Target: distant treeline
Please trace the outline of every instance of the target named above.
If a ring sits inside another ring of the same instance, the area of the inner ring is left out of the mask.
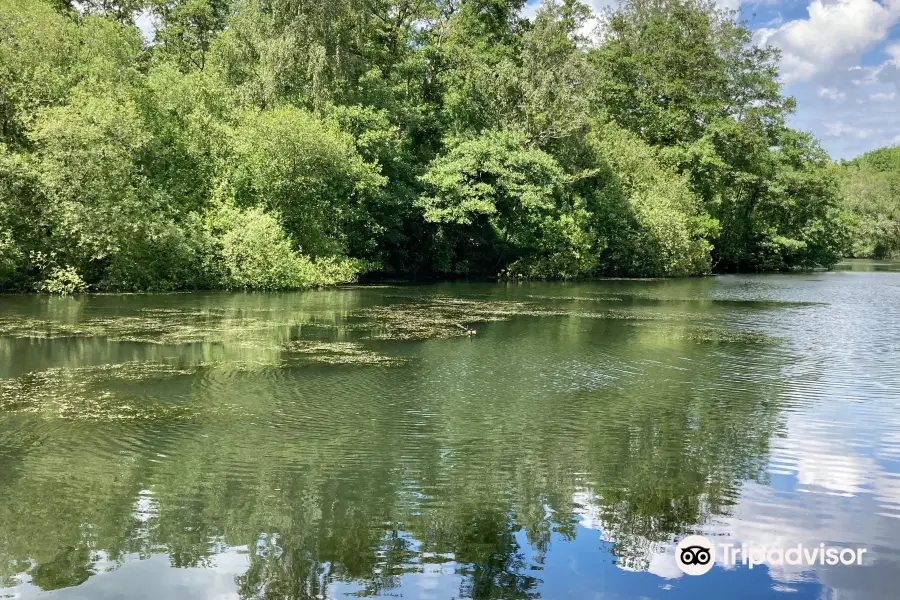
[[[851,161],[845,161],[838,167],[847,208],[851,214],[853,236],[848,255],[859,258],[900,258],[900,146],[875,150]]]
[[[702,0],[628,0],[595,23],[587,6],[576,0],[547,0],[533,20],[521,17],[522,0],[0,0],[0,290],[294,289],[346,281],[366,272],[412,277],[487,276],[570,278],[596,275],[679,276],[722,270],[770,270],[830,266],[846,253],[877,256],[897,249],[896,157],[889,176],[874,155],[836,169],[814,138],[785,125],[795,103],[780,92],[777,49],[753,46],[751,32],[732,14]],[[147,44],[133,21],[140,14],[152,16],[155,38]],[[841,184],[852,199],[847,210]]]

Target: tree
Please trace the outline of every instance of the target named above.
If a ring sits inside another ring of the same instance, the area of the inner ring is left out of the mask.
[[[652,276],[681,276],[708,273],[711,269],[711,241],[718,236],[719,222],[706,213],[701,199],[693,193],[686,179],[660,161],[656,151],[633,134],[613,124],[597,125],[590,139],[590,147],[600,167],[596,175],[586,182],[596,196],[592,204],[596,207],[604,236],[608,241],[601,266],[604,272],[627,275]]]
[[[715,121],[728,118],[740,121],[754,115],[777,126],[793,105],[793,99],[781,97],[777,76],[778,51],[771,47],[762,48],[752,45],[752,31],[735,21],[733,12],[718,9],[707,0],[627,0],[619,9],[607,15],[604,41],[590,56],[599,73],[600,83],[593,94],[597,109],[607,112],[617,123],[638,134],[650,144],[669,146],[698,141]]]
[[[863,258],[885,258],[900,255],[900,146],[875,150],[837,167],[837,174],[840,179],[845,205],[852,218],[852,237],[851,256]]]
[[[836,197],[827,172],[827,158],[813,141],[785,126],[786,117],[794,109],[794,100],[782,96],[777,78],[778,50],[753,46],[751,32],[730,14],[702,0],[630,0],[608,16],[606,40],[590,57],[601,77],[594,100],[614,121],[661,150],[660,158],[687,176],[693,190],[703,199],[707,212],[721,224],[721,238],[715,243],[714,262],[718,269],[761,269],[830,266],[839,259],[843,228],[834,225]],[[824,194],[816,200],[812,189]]]
[[[150,13],[158,19],[155,36],[158,51],[171,58],[185,71],[204,69],[211,44],[216,34],[224,29],[230,6],[230,0],[150,0]]]
[[[586,133],[591,115],[590,96],[597,84],[595,71],[591,69],[583,47],[587,42],[579,35],[590,14],[588,6],[576,0],[551,0],[542,4],[532,27],[523,34],[521,64],[517,80],[521,88],[521,117],[530,140],[533,144],[546,149],[554,144],[560,155],[566,155],[565,149],[559,141]]]
[[[454,273],[563,278],[599,275],[686,275],[718,270],[794,269],[831,265],[843,250],[849,222],[855,229],[856,253],[882,256],[896,251],[892,180],[880,163],[838,170],[845,193],[853,194],[849,218],[842,212],[833,168],[814,140],[785,126],[795,101],[782,95],[777,76],[778,51],[755,46],[748,28],[707,0],[630,0],[606,14],[602,40],[584,37],[591,12],[580,0],[545,0],[533,19],[522,18],[523,0],[93,0],[87,2],[0,0],[0,175],[6,187],[0,194],[0,284],[5,288],[175,289],[216,286],[281,286],[328,280],[326,262],[355,268],[414,277]],[[317,275],[283,275],[224,276],[246,261],[223,251],[225,247],[262,249],[270,233],[271,251],[296,267],[300,256]],[[132,22],[139,9],[154,17],[156,40],[148,45]],[[255,234],[210,226],[227,209],[227,222],[245,223]]]
[[[42,106],[62,102],[75,81],[71,72],[72,56],[77,53],[81,32],[72,22],[55,12],[46,4],[29,0],[0,0],[0,140],[14,150],[29,147],[27,128],[36,110]]]
[[[239,126],[234,130],[224,180],[238,205],[246,206],[261,205],[282,215],[284,225],[299,249],[306,254],[315,257],[347,254],[347,228],[368,218],[362,209],[365,197],[378,191],[385,181],[372,164],[364,161],[356,151],[353,139],[333,124],[318,119],[308,112],[290,106],[264,111],[247,111],[238,118]]]
[[[445,24],[436,42],[441,68],[438,77],[443,92],[441,100],[443,117],[447,123],[449,134],[462,137],[475,135],[492,128],[512,127],[521,122],[518,108],[520,97],[517,63],[521,50],[521,33],[528,23],[518,18],[518,12],[524,4],[523,0],[476,0],[462,3],[449,13]]]
[[[33,134],[38,150],[41,188],[48,201],[44,215],[49,227],[50,243],[62,262],[77,267],[82,274],[94,271],[90,278],[96,281],[106,264],[164,205],[164,194],[151,188],[138,162],[138,157],[150,140],[134,102],[128,99],[82,93],[75,95],[69,105],[45,109],[39,112]]]
[[[419,200],[427,221],[440,224],[438,235],[445,253],[438,268],[446,272],[491,274],[510,266],[515,271],[546,276],[589,274],[596,263],[596,239],[589,228],[590,215],[581,201],[570,195],[566,188],[568,178],[551,155],[527,146],[524,134],[510,131],[491,131],[478,138],[460,143],[447,154],[435,159],[422,179],[430,192]],[[564,266],[554,259],[556,254],[567,251],[569,259],[580,258]]]
[[[77,11],[86,15],[94,15],[108,18],[124,25],[133,25],[135,14],[144,8],[148,0],[52,0],[57,8],[66,11]]]

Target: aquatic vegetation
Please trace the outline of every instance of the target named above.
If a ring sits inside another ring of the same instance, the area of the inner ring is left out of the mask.
[[[156,421],[189,417],[196,410],[188,406],[165,402],[150,401],[146,398],[113,389],[118,384],[194,374],[198,368],[156,362],[135,361],[123,363],[71,368],[54,368],[32,372],[10,379],[0,380],[0,410],[5,412],[38,413],[53,417],[77,420],[152,420]]]
[[[534,302],[431,296],[396,296],[399,302],[358,310],[339,320],[319,320],[306,315],[265,311],[258,315],[235,316],[223,310],[142,309],[139,316],[91,317],[72,324],[44,319],[0,317],[0,336],[36,339],[85,338],[101,338],[111,341],[160,345],[217,344],[234,348],[251,348],[271,351],[276,355],[280,350],[314,355],[316,347],[328,354],[351,354],[338,342],[331,342],[330,350],[316,345],[326,343],[295,340],[299,328],[308,328],[334,331],[337,335],[359,331],[362,339],[407,340],[443,339],[468,336],[467,331],[459,326],[510,320],[519,317],[562,317],[638,321],[708,321],[708,315],[686,311],[653,311],[638,307],[593,310],[570,309]],[[621,301],[617,297],[551,296],[529,295],[532,299],[575,301]],[[722,301],[742,305],[736,301]]]
[[[245,341],[251,341],[271,345],[272,333],[276,328],[303,324],[302,320],[282,320],[252,317],[230,317],[213,312],[191,311],[169,311],[156,309],[145,316],[122,316],[102,318],[87,318],[75,324],[62,323],[50,320],[7,318],[0,319],[0,335],[19,338],[54,339],[73,337],[100,337],[113,341],[161,344],[218,343]]]
[[[327,342],[300,340],[281,345],[284,352],[304,355],[312,362],[328,364],[362,364],[395,365],[407,362],[407,358],[382,355],[364,348],[361,344],[350,342]]]
[[[253,364],[248,361],[203,361],[191,364],[157,361],[138,361],[71,368],[57,367],[0,380],[0,412],[41,414],[48,417],[84,421],[159,421],[191,419],[198,416],[225,412],[235,415],[242,414],[240,407],[227,405],[201,406],[180,403],[135,393],[127,384],[195,375],[202,371],[218,370],[233,373],[258,371],[259,367],[284,368],[305,363],[393,366],[406,362],[406,358],[386,356],[362,348],[359,344],[347,343],[302,342],[284,344],[284,352],[301,355],[301,360],[282,359]]]
[[[622,298],[614,295],[580,296],[562,296],[540,295],[529,294],[527,297],[532,299],[541,300],[575,301],[592,302],[617,302],[622,301]]]
[[[771,344],[777,339],[760,332],[738,330],[725,324],[717,326],[705,312],[677,311],[658,311],[635,308],[612,309],[595,311],[571,310],[528,302],[462,299],[438,296],[417,298],[394,304],[362,310],[357,314],[373,321],[371,338],[385,340],[421,340],[466,337],[470,334],[463,328],[478,324],[506,321],[521,317],[557,317],[615,321],[644,329],[661,338],[678,339],[699,343]]]
[[[499,300],[486,296],[403,295],[390,297],[389,303],[322,319],[313,314],[267,308],[231,310],[219,308],[146,308],[115,316],[90,316],[65,320],[0,317],[0,337],[41,340],[55,340],[65,338],[93,339],[105,343],[147,344],[137,360],[113,364],[50,369],[37,371],[0,381],[0,411],[15,413],[36,413],[55,418],[96,421],[192,419],[200,415],[242,415],[241,406],[181,404],[171,399],[136,394],[130,383],[199,375],[203,373],[246,374],[314,365],[401,366],[409,361],[403,356],[386,354],[366,345],[366,340],[440,340],[469,336],[478,324],[509,321],[525,317],[607,320],[640,327],[661,339],[680,339],[696,343],[765,344],[773,340],[762,333],[717,326],[708,313],[688,310],[653,310],[641,305],[587,311],[584,302],[605,301],[611,296],[574,296],[528,295],[533,301]],[[577,304],[566,308],[553,300],[573,301]],[[163,346],[186,347],[176,354]]]
[[[373,319],[375,332],[371,336],[376,339],[417,340],[463,337],[470,335],[464,330],[460,329],[457,325],[484,323],[495,321],[504,321],[521,316],[567,316],[568,312],[544,307],[533,303],[506,301],[484,301],[438,296],[415,299],[411,301],[366,309],[359,311],[357,315]]]

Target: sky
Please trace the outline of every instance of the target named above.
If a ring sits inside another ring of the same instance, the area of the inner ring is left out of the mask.
[[[754,32],[755,42],[762,45],[774,45],[782,50],[781,74],[785,94],[796,97],[798,106],[790,124],[795,128],[813,133],[833,159],[849,159],[876,148],[900,144],[900,4],[900,0],[766,0],[758,2],[743,2],[739,0],[716,0],[721,6],[740,10],[740,16]],[[586,0],[595,11],[615,4],[615,0]],[[537,11],[541,0],[528,0],[524,15],[531,16]]]

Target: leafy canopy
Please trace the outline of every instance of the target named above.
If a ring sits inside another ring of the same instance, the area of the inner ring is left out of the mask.
[[[628,0],[604,15],[603,37],[587,36],[590,8],[580,0],[545,0],[533,19],[524,19],[520,0],[0,0],[0,289],[63,291],[90,289],[296,288],[350,280],[365,270],[416,277],[454,275],[565,278],[599,275],[678,276],[718,271],[829,267],[851,246],[855,255],[882,256],[897,252],[896,156],[887,151],[835,168],[813,138],[786,126],[795,101],[781,94],[776,49],[755,46],[747,26],[706,0]],[[153,40],[144,40],[134,23],[139,12],[153,20]]]

